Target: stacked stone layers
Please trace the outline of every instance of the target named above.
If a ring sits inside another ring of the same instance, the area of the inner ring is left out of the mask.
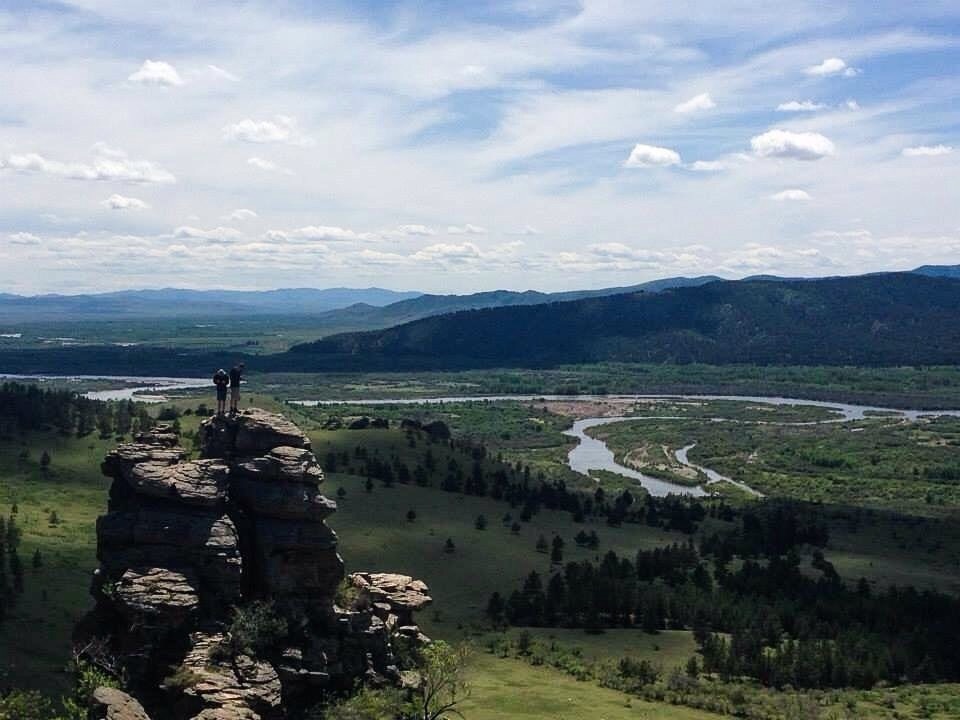
[[[324,477],[305,435],[284,417],[253,408],[233,417],[207,419],[200,427],[202,459],[192,461],[169,428],[160,427],[109,453],[102,468],[113,480],[108,511],[97,523],[99,568],[93,587],[98,606],[82,628],[86,636],[106,637],[148,707],[159,700],[177,718],[227,718],[256,720],[279,717],[282,701],[309,701],[319,689],[350,686],[361,676],[383,682],[398,679],[389,638],[395,632],[422,639],[412,621],[412,611],[429,602],[425,585],[404,576],[364,576],[371,591],[353,608],[337,608],[334,599],[344,572],[335,534],[325,523],[337,505],[318,491]],[[232,617],[232,607],[256,599],[269,599],[297,632],[268,659],[236,655],[227,662],[212,660]],[[186,687],[173,687],[162,680],[174,670],[190,680]]]

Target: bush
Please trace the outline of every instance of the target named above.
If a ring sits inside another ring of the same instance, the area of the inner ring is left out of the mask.
[[[233,618],[229,630],[229,649],[234,654],[244,653],[254,657],[264,657],[277,648],[286,637],[288,632],[287,621],[277,613],[272,602],[255,601],[244,607],[234,609]]]
[[[0,697],[0,720],[49,720],[54,717],[53,704],[37,691],[28,691],[14,690],[4,697]]]

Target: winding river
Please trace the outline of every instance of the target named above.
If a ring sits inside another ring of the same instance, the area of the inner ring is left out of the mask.
[[[558,395],[533,394],[523,395],[451,396],[425,398],[395,398],[323,400],[287,400],[291,404],[314,407],[328,405],[401,405],[507,401],[606,401],[681,400],[690,401],[721,400],[777,406],[803,406],[824,408],[835,412],[833,417],[813,421],[793,422],[759,421],[771,424],[804,425],[861,420],[873,414],[881,414],[890,418],[914,421],[922,417],[951,416],[960,418],[960,410],[906,410],[854,404],[772,396],[636,394],[588,395]],[[586,433],[588,429],[612,423],[650,419],[664,420],[684,418],[673,416],[616,416],[577,419],[565,433],[579,442],[568,454],[568,465],[573,470],[587,476],[593,471],[606,471],[635,480],[654,496],[673,494],[702,496],[708,493],[703,487],[683,485],[647,475],[617,462],[614,455],[605,442],[591,437]],[[168,398],[162,393],[212,385],[209,379],[163,377],[18,375],[0,374],[0,379],[33,380],[102,380],[124,385],[124,387],[86,392],[85,397],[102,400],[135,400],[145,402],[163,402]],[[751,494],[760,495],[757,491],[744,484],[710,469],[690,462],[687,454],[696,446],[692,443],[675,451],[674,456],[679,463],[704,474],[707,478],[705,485],[726,481]],[[715,417],[703,421],[736,421],[728,418]]]
[[[590,401],[617,400],[629,401],[656,400],[723,400],[777,406],[803,406],[824,408],[833,411],[834,416],[820,420],[796,422],[757,421],[770,424],[805,425],[863,420],[873,414],[880,414],[895,419],[914,421],[922,417],[949,416],[960,417],[960,410],[907,410],[855,404],[769,396],[636,394],[596,395],[542,395],[527,395],[451,396],[430,398],[359,399],[339,400],[288,400],[292,404],[312,406],[355,404],[359,405],[432,404],[495,401]],[[591,437],[586,433],[588,429],[612,423],[650,419],[664,420],[685,418],[666,416],[620,416],[616,417],[595,417],[579,419],[564,434],[576,439],[579,443],[568,453],[568,464],[571,469],[589,477],[592,471],[606,471],[635,480],[654,496],[675,495],[702,496],[709,493],[703,487],[684,485],[651,476],[619,463],[605,442]],[[677,461],[706,475],[708,485],[720,482],[727,482],[753,495],[760,496],[759,492],[745,484],[689,461],[688,454],[696,443],[681,448],[674,453]],[[736,421],[728,418],[715,417],[703,421]]]

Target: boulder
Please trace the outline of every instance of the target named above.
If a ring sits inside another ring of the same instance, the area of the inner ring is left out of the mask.
[[[202,456],[223,458],[240,457],[251,457],[267,453],[274,448],[284,446],[307,449],[311,447],[309,439],[297,426],[281,415],[265,411],[258,408],[249,408],[233,416],[214,416],[202,422],[200,429]]]
[[[212,507],[222,506],[226,499],[229,469],[227,465],[218,460],[203,460],[170,464],[152,461],[138,463],[130,468],[126,475],[129,484],[134,491],[143,495],[163,500],[169,500],[191,506]]]
[[[113,589],[112,596],[123,614],[131,621],[161,623],[167,626],[180,626],[197,610],[199,599],[195,581],[191,580],[184,573],[162,568],[128,569]]]
[[[215,718],[256,718],[277,716],[281,705],[282,689],[277,672],[270,663],[252,658],[242,653],[221,661],[215,660],[217,647],[224,641],[224,636],[218,633],[214,634],[195,633],[191,637],[192,647],[184,658],[181,667],[193,677],[193,682],[183,690],[184,695],[191,699],[203,709],[193,717]]]
[[[126,478],[128,473],[135,465],[146,462],[158,463],[165,465],[173,465],[187,459],[187,452],[183,448],[175,446],[171,447],[157,444],[141,442],[135,442],[121,445],[109,452],[101,466],[103,474],[112,477]]]
[[[88,715],[88,720],[151,720],[142,706],[136,699],[119,689],[102,686],[95,689],[92,694],[91,705]]]
[[[371,606],[375,614],[382,619],[398,626],[413,626],[413,613],[426,607],[432,603],[427,584],[406,575],[390,573],[372,573],[358,572],[350,575],[348,579],[354,587],[359,590],[357,604]]]

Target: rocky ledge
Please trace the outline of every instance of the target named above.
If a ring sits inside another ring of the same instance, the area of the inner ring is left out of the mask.
[[[413,613],[431,602],[426,585],[408,576],[384,573],[355,573],[348,578],[356,593],[348,608],[335,603],[344,572],[335,534],[324,520],[336,511],[336,503],[319,492],[324,478],[306,436],[284,416],[250,408],[234,417],[213,417],[200,424],[200,459],[192,459],[168,426],[159,427],[112,451],[103,462],[103,472],[113,479],[107,513],[97,523],[99,566],[91,589],[97,606],[77,629],[77,639],[97,647],[126,678],[128,693],[98,689],[94,718],[267,720],[283,717],[284,703],[308,704],[322,698],[327,691],[349,688],[360,678],[381,683],[400,681],[390,639],[401,635],[406,641],[429,642],[414,624]],[[264,600],[289,629],[270,650],[253,654],[231,643],[228,634],[236,609]]]

